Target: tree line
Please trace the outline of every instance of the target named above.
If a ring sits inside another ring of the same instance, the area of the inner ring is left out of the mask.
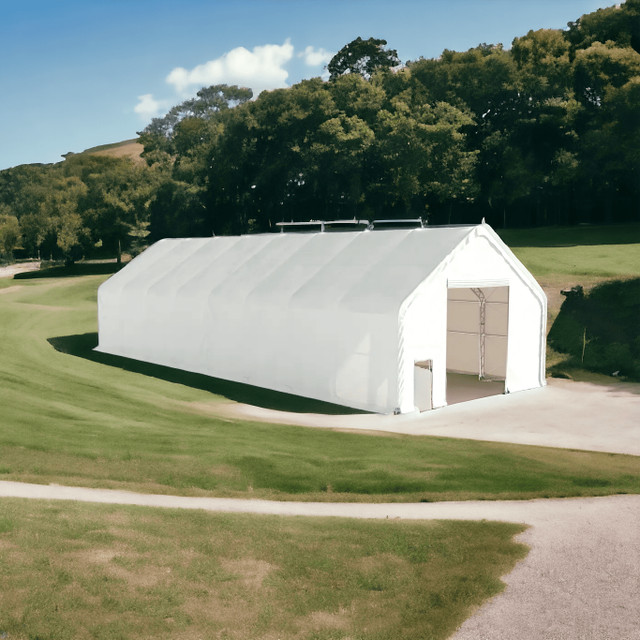
[[[515,39],[510,49],[484,43],[465,52],[445,50],[438,59],[419,59],[400,66],[397,54],[384,40],[358,38],[344,47],[328,64],[329,80],[310,79],[288,88],[264,92],[254,100],[250,89],[220,85],[204,88],[195,97],[180,104],[139,132],[145,163],[80,154],[53,165],[25,165],[0,172],[0,252],[20,243],[28,254],[64,254],[68,259],[100,248],[113,252],[134,249],[159,238],[271,231],[277,221],[348,218],[363,219],[421,217],[434,224],[487,221],[496,228],[640,220],[640,0],[627,0],[624,4],[584,15],[563,30],[537,30]]]

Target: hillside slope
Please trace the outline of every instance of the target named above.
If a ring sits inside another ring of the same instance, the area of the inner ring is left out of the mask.
[[[128,157],[137,162],[142,162],[141,155],[144,149],[142,144],[136,138],[115,143],[108,144],[92,147],[80,153],[84,154],[113,157]]]

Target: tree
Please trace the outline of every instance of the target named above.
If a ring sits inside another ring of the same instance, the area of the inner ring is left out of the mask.
[[[601,105],[582,136],[580,150],[582,161],[582,180],[590,187],[590,208],[594,221],[612,222],[622,220],[640,220],[640,120],[638,116],[638,106],[640,99],[640,74],[620,87],[608,87]]]
[[[57,247],[61,250],[67,264],[71,264],[81,256],[90,244],[90,230],[85,226],[79,211],[80,200],[87,194],[87,187],[77,175],[69,177],[59,177],[52,186],[52,190],[41,204],[40,209],[50,220],[50,227],[55,235]]]
[[[27,255],[40,258],[41,255],[52,255],[55,249],[57,248],[55,234],[53,230],[50,216],[38,205],[32,211],[21,216],[19,219],[22,237],[22,243]]]
[[[373,131],[365,121],[356,116],[346,116],[342,114],[324,121],[313,135],[313,141],[305,150],[304,164],[305,168],[304,177],[313,187],[313,199],[323,204],[322,217],[349,218],[361,217],[358,207],[362,199],[366,160],[375,138]]]
[[[469,115],[447,103],[441,102],[434,105],[424,105],[412,110],[408,104],[397,98],[392,103],[392,109],[381,110],[375,127],[376,143],[371,156],[372,166],[367,185],[367,202],[376,216],[392,217],[419,216],[427,217],[429,211],[435,209],[446,212],[444,221],[447,222],[454,202],[472,200],[475,194],[474,168],[477,155],[475,151],[467,149],[464,129],[473,123]]]
[[[410,81],[413,94],[412,98],[415,104],[426,103],[447,102],[462,110],[471,110],[479,127],[509,110],[517,92],[514,86],[515,66],[510,52],[504,50],[502,45],[482,44],[465,52],[445,50],[438,59],[422,59],[409,63]]]
[[[142,131],[137,133],[145,149],[143,155],[151,165],[158,158],[158,151],[172,155],[176,153],[175,142],[176,135],[179,131],[179,125],[187,120],[207,121],[214,117],[217,113],[222,112],[251,100],[253,93],[251,89],[221,84],[202,88],[197,93],[195,98],[189,99],[171,108],[165,116],[152,119],[151,123]],[[193,132],[193,125],[188,132],[183,128],[182,135],[190,136]],[[199,125],[195,127],[202,133],[205,129]]]
[[[597,42],[586,49],[580,50],[576,55],[574,65],[574,77],[576,96],[585,106],[593,111],[598,111],[606,98],[608,92],[621,87],[632,78],[640,75],[640,55],[632,47],[618,47],[610,41],[604,44]]]
[[[137,250],[150,238],[269,231],[277,221],[315,218],[430,215],[433,222],[487,220],[511,226],[628,220],[640,216],[640,0],[627,0],[623,4],[583,16],[567,30],[537,30],[515,39],[510,50],[499,44],[483,44],[463,52],[445,50],[439,58],[411,61],[398,73],[385,72],[400,64],[396,52],[386,48],[386,40],[358,38],[347,45],[328,63],[331,81],[305,80],[288,88],[263,93],[253,102],[250,89],[220,85],[205,87],[141,131],[146,165],[79,153],[58,164],[20,166],[0,172],[0,205],[19,221],[24,251],[46,255],[89,251],[98,244],[113,255],[119,247]]]
[[[330,80],[334,80],[347,73],[356,73],[369,80],[375,71],[397,67],[400,61],[396,50],[383,48],[387,45],[387,40],[371,38],[364,40],[358,37],[346,45],[332,58],[327,67],[330,74]]]
[[[315,169],[309,165],[311,157],[307,152],[324,122],[338,115],[337,109],[327,86],[320,78],[303,81],[287,89],[281,89],[263,93],[256,101],[232,110],[225,119],[224,126],[208,151],[207,207],[211,218],[211,228],[216,234],[245,232],[249,230],[269,230],[274,223],[282,220],[315,217],[321,210],[324,195],[316,191],[324,185],[311,179]]]
[[[640,0],[626,0],[625,2],[584,15],[574,22],[568,22],[567,38],[574,50],[587,48],[596,42],[604,43],[612,42],[621,47],[631,47],[640,54]]]
[[[149,204],[149,240],[154,241],[169,237],[190,237],[211,235],[212,229],[210,221],[203,203],[202,188],[168,177],[155,188],[152,199]],[[135,250],[135,237],[132,230],[128,234],[134,238],[133,245]]]
[[[9,260],[13,259],[13,251],[18,245],[21,239],[20,226],[17,217],[10,214],[9,208],[4,205],[0,205],[0,257]]]
[[[571,86],[571,75],[569,49],[569,44],[562,31],[554,29],[542,29],[530,32],[525,36],[513,40],[511,54],[516,64],[515,85],[520,93],[539,101],[551,97],[565,97]]]
[[[347,74],[328,84],[328,89],[338,110],[348,116],[356,116],[364,120],[371,125],[375,120],[379,111],[385,107],[389,100],[384,88],[366,80],[358,74]]]
[[[95,171],[86,176],[84,180],[88,190],[80,205],[80,210],[86,225],[91,231],[92,240],[101,244],[111,255],[115,254],[119,264],[123,250],[128,248],[132,243],[137,245],[136,249],[140,250],[141,242],[147,235],[146,231],[150,218],[149,207],[156,194],[158,185],[166,174],[162,167],[137,165],[127,159],[107,158],[110,162],[104,164],[101,171]]]

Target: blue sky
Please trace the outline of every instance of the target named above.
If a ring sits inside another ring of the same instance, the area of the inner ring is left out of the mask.
[[[225,0],[0,0],[0,169],[24,163],[60,161],[62,154],[135,137],[154,115],[160,115],[204,85],[223,83],[251,86],[255,91],[290,85],[302,79],[321,75],[329,57],[356,36],[385,38],[403,61],[439,56],[443,49],[465,50],[482,42],[510,44],[513,38],[538,28],[565,28],[567,22],[611,3],[601,0],[538,0],[532,3],[509,0]]]

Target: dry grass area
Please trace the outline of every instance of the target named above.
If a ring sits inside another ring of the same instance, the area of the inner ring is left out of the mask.
[[[560,292],[567,289],[580,284],[587,293],[596,285],[613,280],[629,279],[636,276],[619,277],[597,276],[578,276],[567,274],[556,274],[536,278],[543,289],[547,297],[548,304],[547,325],[547,331],[549,331],[559,312],[562,305],[566,298]]]
[[[133,139],[117,143],[105,145],[88,149],[83,153],[94,155],[121,158],[127,157],[138,163],[142,163],[145,161],[140,157],[144,149],[142,144],[137,141],[137,139]]]
[[[317,640],[445,639],[484,600],[505,587],[500,580],[526,553],[526,548],[512,540],[524,527],[505,523],[475,522],[363,520],[219,514],[114,506],[3,499],[0,520],[0,637],[13,640],[44,638],[48,640],[174,638],[183,640],[199,638]]]

